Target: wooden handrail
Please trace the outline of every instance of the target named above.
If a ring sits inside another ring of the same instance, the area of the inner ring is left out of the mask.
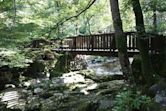
[[[62,41],[64,41],[64,42],[62,46],[66,46],[62,48],[64,49],[65,47],[65,49],[78,50],[76,49],[92,51],[97,50],[109,50],[113,52],[117,49],[116,46],[115,38],[115,34],[113,33],[103,33],[105,34],[100,34],[84,35],[80,35],[76,36],[68,37]],[[164,40],[165,42],[166,37],[162,36],[164,35],[159,35],[155,34],[145,33],[148,35],[146,35],[149,42],[149,50],[153,50],[157,51],[165,44]],[[125,32],[125,34],[127,41],[127,49],[132,51],[139,50],[137,42],[137,36],[135,32]]]

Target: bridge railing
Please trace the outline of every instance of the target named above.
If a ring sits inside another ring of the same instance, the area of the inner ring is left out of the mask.
[[[61,44],[63,49],[78,50],[88,50],[86,51],[103,50],[114,51],[118,48],[116,48],[115,35],[114,33],[107,33],[105,34],[101,34],[85,35],[81,35],[73,37],[69,37],[63,40],[62,44]],[[149,50],[157,50],[161,49],[164,45],[165,43],[165,37],[161,35],[157,35],[151,34],[153,35],[147,34],[147,40],[149,44]],[[127,49],[133,51],[138,50],[137,36],[135,32],[126,32],[125,35],[127,42]]]

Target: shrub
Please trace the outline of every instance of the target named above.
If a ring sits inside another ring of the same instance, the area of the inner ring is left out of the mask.
[[[149,102],[150,104],[151,102],[151,98],[145,95],[141,95],[140,91],[125,90],[121,92],[116,95],[115,100],[115,104],[113,110],[114,111],[129,111],[140,110],[142,108],[147,106]]]

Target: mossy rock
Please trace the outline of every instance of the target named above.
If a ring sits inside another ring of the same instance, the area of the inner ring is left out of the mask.
[[[40,111],[41,107],[40,100],[36,98],[32,100],[31,99],[27,105],[26,103],[25,110],[26,111]]]
[[[162,111],[166,111],[166,106],[161,106],[160,104],[153,102],[148,105],[148,109],[148,110],[147,109],[147,108],[146,108],[142,110],[148,111]]]
[[[39,77],[42,76],[40,77],[45,76],[41,74],[45,71],[45,66],[43,62],[41,61],[34,61],[34,63],[30,64],[30,65],[24,73],[23,75],[26,76],[36,78],[37,77]]]
[[[79,105],[77,110],[75,111],[97,111],[98,105],[98,103],[93,101],[89,101],[84,103],[83,103]]]
[[[133,75],[136,83],[140,85],[145,83],[145,79],[143,74],[142,73],[141,62],[142,64],[141,57],[137,55],[138,56],[134,56],[133,61],[131,66],[132,66]]]
[[[11,111],[5,107],[7,107],[7,105],[3,104],[5,103],[0,102],[0,111]]]

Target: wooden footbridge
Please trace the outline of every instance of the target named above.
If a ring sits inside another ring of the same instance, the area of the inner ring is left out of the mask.
[[[92,55],[117,56],[118,56],[118,50],[116,46],[115,38],[115,34],[113,33],[104,33],[106,34],[102,34],[84,35],[80,35],[72,37],[68,37],[64,39],[59,41],[59,45],[60,47],[53,49],[53,51],[62,52],[68,52],[76,54]],[[149,43],[149,52],[152,53],[159,53],[160,50],[166,45],[165,43],[166,37],[162,35],[152,34],[146,34],[147,38],[146,38]],[[125,36],[127,41],[127,48],[128,54],[130,57],[135,55],[136,54],[140,53],[139,52],[136,33],[134,32],[125,32]]]

